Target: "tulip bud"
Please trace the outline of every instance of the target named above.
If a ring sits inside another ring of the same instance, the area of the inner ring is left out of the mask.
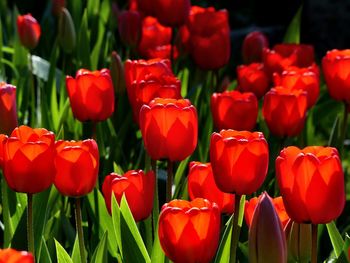
[[[63,50],[67,53],[71,53],[75,47],[76,43],[76,34],[74,24],[71,16],[69,12],[66,8],[62,8],[60,14],[58,29],[58,36],[59,42]]]
[[[41,33],[41,29],[39,24],[35,18],[30,14],[29,14],[21,16],[20,14],[17,18],[17,28],[21,44],[27,48],[30,49],[34,49],[37,45],[38,44]]]
[[[265,191],[261,196],[254,213],[251,226],[249,232],[249,263],[282,263],[287,262],[287,248],[285,235],[283,231],[282,225],[269,195]]]
[[[61,9],[65,7],[65,0],[52,0],[52,10],[51,8],[52,13],[56,16],[59,16],[61,12]]]
[[[119,16],[118,21],[118,28],[121,39],[125,44],[125,45],[129,46],[136,47],[140,41],[141,37],[141,32],[142,28],[141,17],[138,11],[122,11]]]
[[[116,51],[113,51],[111,55],[111,60],[110,71],[114,88],[117,94],[121,94],[125,92],[125,85],[124,68],[123,64],[119,55]]]
[[[16,99],[16,87],[5,83],[4,82],[0,82],[0,133],[3,133],[9,135],[17,125],[17,120]]]
[[[245,37],[245,38],[243,42],[242,49],[242,54],[244,62],[244,63],[249,64],[253,62],[261,62],[262,60],[263,48],[268,48],[269,44],[268,37],[267,39],[266,35],[259,31],[255,31],[250,33]]]
[[[312,237],[311,224],[300,224],[290,220],[286,228],[287,229],[286,234],[288,245],[288,254],[291,260],[298,262],[309,262],[311,258]]]

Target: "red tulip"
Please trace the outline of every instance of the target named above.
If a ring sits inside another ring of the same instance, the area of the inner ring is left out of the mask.
[[[111,213],[111,199],[113,192],[119,205],[120,204],[123,194],[125,195],[127,201],[134,218],[137,222],[147,218],[151,214],[153,206],[153,202],[155,182],[155,176],[153,170],[145,174],[142,170],[131,170],[126,173],[122,176],[115,173],[112,173],[106,177],[104,181],[102,186],[102,190],[105,200],[108,211]]]
[[[3,168],[4,176],[10,188],[15,191],[20,192],[34,194],[45,190],[50,187],[53,182],[56,172],[54,161],[55,155],[56,153],[54,143],[55,139],[55,135],[43,128],[33,129],[27,126],[20,126],[13,131],[10,137],[3,142],[4,151]]]
[[[215,255],[218,245],[220,234],[220,212],[216,203],[212,203],[205,199],[198,198],[190,202],[183,200],[174,200],[163,205],[161,213],[159,217],[159,226],[158,233],[161,246],[166,256],[175,263],[206,263],[211,261]]]
[[[0,81],[0,133],[8,134],[9,135],[18,124],[17,120],[16,97],[16,87],[5,83]]]
[[[37,45],[38,44],[41,33],[41,29],[39,24],[35,18],[30,14],[25,14],[27,15],[19,15],[17,18],[17,28],[19,36],[20,41],[22,45],[29,49],[34,49]]]
[[[269,43],[268,39],[265,34],[259,31],[254,31],[250,33],[244,38],[244,39],[242,47],[242,52],[243,60],[245,64],[249,64],[255,62],[262,62],[263,50],[264,48],[268,48],[269,47]]]
[[[279,186],[287,212],[293,221],[300,223],[324,224],[336,219],[342,213],[345,203],[344,176],[340,159],[337,150],[331,147],[311,146],[302,149],[292,146],[282,150],[276,161],[276,174]]]
[[[6,135],[2,134],[0,134],[0,170],[3,166],[4,156],[4,143],[7,139],[8,137]]]
[[[237,89],[243,92],[253,92],[259,100],[269,90],[270,86],[270,79],[266,72],[265,72],[263,64],[259,63],[254,63],[249,65],[242,65],[237,67],[237,77],[238,87]]]
[[[179,99],[181,98],[181,85],[180,80],[175,77],[170,67],[170,61],[162,59],[146,60],[127,60],[125,64],[125,74],[128,97],[133,110],[134,121],[139,122],[139,113],[141,108],[144,104],[148,104],[152,100],[157,97]]]
[[[148,16],[144,18],[142,22],[142,34],[141,41],[138,47],[139,52],[141,56],[148,59],[155,58],[170,58],[171,44],[171,38],[172,30],[170,27],[166,27],[160,24],[156,18]]]
[[[193,200],[196,198],[203,198],[207,199],[211,202],[215,202],[219,207],[221,213],[225,213],[232,214],[234,211],[234,195],[232,194],[225,193],[219,190],[215,183],[211,165],[210,163],[191,162],[188,177],[188,190],[190,199]]]
[[[0,263],[33,263],[35,262],[34,257],[31,253],[24,251],[17,251],[11,248],[6,248],[8,249],[0,249]]]
[[[111,116],[114,111],[114,91],[109,69],[103,69],[99,71],[91,71],[84,69],[79,69],[76,74],[76,78],[69,76],[66,77],[66,84],[69,97],[73,113],[76,118],[81,121],[88,121],[88,120],[96,122],[105,120]]]
[[[286,226],[290,219],[285,209],[285,208],[282,197],[280,196],[272,199],[271,200],[274,206],[276,212],[282,224],[283,228]],[[258,197],[253,197],[255,198],[252,198],[248,201],[246,201],[244,214],[245,220],[249,228],[251,224],[255,209],[258,203],[259,199]]]
[[[188,40],[190,52],[196,64],[203,69],[209,70],[218,69],[222,67],[228,63],[230,55],[230,29],[228,19],[228,12],[225,10],[216,11],[213,7],[203,8],[197,6],[193,6],[187,23],[187,27],[189,32],[189,40]]]
[[[344,50],[337,50],[335,49],[328,52],[322,60],[322,66],[326,83],[330,96],[336,100],[350,102],[350,49]]]
[[[292,137],[298,135],[303,129],[306,117],[307,105],[307,95],[305,91],[301,90],[291,90],[280,86],[273,88],[265,95],[262,110],[263,116],[270,131],[273,135],[281,137],[288,136]]]
[[[245,93],[241,93],[238,91],[226,91],[222,93],[214,93],[211,98],[211,110],[215,127],[219,130],[224,129],[247,130],[253,130],[256,124],[258,113],[258,102],[256,97],[253,93],[249,92]]]
[[[141,37],[141,32],[142,28],[141,17],[138,11],[122,11],[119,16],[118,19],[118,27],[120,36],[122,41],[128,46],[136,47],[140,41]]]
[[[280,73],[279,74],[283,72],[283,70],[290,66],[307,67],[311,66],[314,62],[314,49],[312,45],[300,44],[279,44],[274,46],[273,50],[267,49],[263,49],[263,62],[265,66],[267,71],[271,77],[274,72]]]
[[[191,4],[190,0],[153,0],[153,4],[155,15],[160,23],[167,26],[172,27],[177,27],[183,25],[186,21],[188,17],[190,12]]]
[[[141,11],[147,16],[151,16],[154,15],[155,11],[154,5],[154,0],[136,0],[138,8]]]
[[[274,73],[273,78],[274,76],[274,84],[277,86],[282,86],[288,89],[294,90],[293,89],[306,91],[307,93],[308,105],[308,109],[315,105],[318,98],[320,89],[319,78],[318,74],[311,68],[306,68],[290,67],[285,70],[279,75],[278,73]]]
[[[268,146],[263,134],[260,132],[255,132],[228,130],[223,130],[219,133],[213,133],[211,137],[210,146],[210,158],[213,170],[215,181],[220,190],[227,193],[234,193],[240,195],[251,194],[258,190],[265,178],[267,173],[269,155]]]
[[[173,99],[164,99],[156,98],[147,105],[143,106],[140,111],[140,127],[145,147],[148,153],[153,160],[158,160],[163,158],[167,158],[171,161],[180,161],[192,154],[195,149],[197,144],[198,124],[197,112],[194,106],[186,99],[177,100]]]
[[[57,173],[55,177],[54,183],[59,192],[64,195],[69,196],[77,197],[85,195],[92,191],[96,183],[98,174],[99,162],[99,153],[97,144],[94,140],[74,141],[65,141],[61,140],[56,143],[56,148],[57,154],[55,158],[55,162]]]

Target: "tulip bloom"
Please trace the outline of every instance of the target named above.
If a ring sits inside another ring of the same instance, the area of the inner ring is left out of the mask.
[[[263,49],[263,62],[270,77],[274,72],[281,73],[289,66],[295,66],[303,68],[303,67],[307,67],[311,66],[314,62],[314,49],[312,45],[300,44],[279,44],[274,46],[273,50],[267,49]]]
[[[319,95],[320,90],[319,77],[313,68],[306,68],[290,67],[285,70],[279,75],[278,73],[274,73],[273,78],[274,76],[274,82],[275,86],[282,86],[285,88],[293,90],[293,89],[306,91],[307,93],[308,109],[315,105]]]
[[[4,145],[5,139],[6,141],[8,137],[6,135],[2,134],[0,134],[0,170],[3,166],[4,150]]]
[[[216,184],[221,191],[228,193],[234,193],[240,195],[251,194],[259,188],[265,179],[267,172],[269,155],[268,146],[263,134],[260,132],[255,132],[228,130],[223,130],[219,133],[213,133],[211,137],[210,146],[210,158]]]
[[[330,96],[336,100],[350,102],[350,49],[344,50],[337,50],[335,49],[328,52],[322,60],[322,66],[325,79]]]
[[[248,65],[242,65],[237,67],[237,75],[238,89],[242,92],[253,92],[259,100],[267,92],[270,87],[270,79],[266,72],[265,72],[263,64],[259,63],[255,63]]]
[[[227,10],[222,10],[216,11],[213,7],[203,8],[197,6],[193,6],[186,26],[189,33],[188,43],[190,52],[196,64],[201,68],[207,70],[219,69],[228,63],[230,55],[230,29],[228,19],[228,14]]]
[[[281,137],[288,136],[292,137],[298,135],[303,129],[306,117],[307,105],[307,95],[305,91],[301,90],[291,90],[280,86],[273,88],[265,95],[262,110],[263,116],[270,131],[273,135]]]
[[[153,0],[154,9],[155,15],[160,23],[166,26],[173,27],[177,27],[183,25],[186,21],[188,17],[190,12],[191,4],[190,0]]]
[[[99,71],[90,71],[85,69],[81,69],[77,71],[75,80],[72,76],[66,76],[66,85],[72,109],[74,116],[80,121],[88,121],[88,120],[96,122],[105,120],[111,116],[114,111],[114,91],[109,69],[103,69]]]
[[[258,113],[258,102],[256,97],[253,93],[249,92],[245,93],[241,93],[238,91],[226,91],[222,93],[214,93],[211,98],[211,110],[215,127],[219,130],[224,129],[247,130],[253,130],[256,124]]]
[[[248,243],[249,247],[249,262],[254,263],[287,263],[287,247],[285,235],[280,221],[271,199],[265,191],[259,198],[257,206],[256,206],[249,232],[249,239]]]
[[[43,128],[33,129],[27,126],[20,126],[13,131],[10,137],[3,142],[4,151],[3,166],[4,177],[5,177],[7,183],[13,191],[32,194],[44,191],[45,190],[50,187],[53,182],[56,172],[54,162],[54,158],[56,153],[54,143],[55,139],[55,135],[51,132]]]
[[[255,62],[262,62],[263,50],[264,48],[268,48],[269,47],[269,43],[268,39],[265,34],[259,31],[254,31],[250,33],[244,38],[244,40],[242,46],[242,54],[244,63],[249,64]]]
[[[33,263],[35,262],[34,257],[31,253],[24,251],[17,251],[11,248],[6,248],[8,249],[0,249],[0,262],[3,263]]]
[[[189,166],[190,168],[188,176],[188,190],[190,199],[193,200],[196,198],[203,198],[207,199],[211,202],[215,202],[219,207],[221,213],[225,213],[232,214],[234,209],[234,195],[232,194],[225,193],[219,190],[215,182],[211,164],[209,163],[191,162]]]
[[[154,59],[149,61],[141,60],[127,60],[125,64],[125,76],[128,96],[133,112],[134,119],[138,124],[139,120],[139,113],[142,106],[151,102],[153,99],[158,97],[163,98],[181,99],[181,81],[175,77],[170,67],[170,61],[165,59]]]
[[[140,111],[140,127],[145,147],[148,153],[153,160],[158,160],[163,158],[167,158],[171,161],[181,161],[193,153],[197,144],[198,122],[197,112],[194,106],[186,99],[177,100],[173,99],[164,99],[156,98],[147,105],[143,106]]]
[[[19,15],[17,18],[17,28],[20,41],[22,45],[29,49],[34,49],[37,45],[38,44],[41,33],[41,29],[39,24],[35,18],[30,14],[25,14],[27,15]]]
[[[159,218],[159,226],[158,233],[161,246],[166,256],[175,263],[205,263],[210,262],[215,255],[218,245],[220,233],[220,212],[216,203],[212,203],[205,199],[198,198],[190,202],[183,200],[174,200],[163,205]]]
[[[5,83],[0,81],[0,133],[3,133],[9,135],[18,124],[17,121],[16,94],[16,87]]]
[[[123,193],[126,198],[131,211],[136,222],[140,221],[147,218],[151,214],[153,206],[154,191],[155,183],[155,175],[153,171],[151,171],[145,174],[142,170],[131,170],[126,173],[122,176],[115,173],[112,173],[106,176],[102,186],[102,190],[107,208],[110,214],[112,210],[111,205],[111,201],[112,193],[116,196],[116,201],[120,204]]]
[[[290,220],[290,219],[285,209],[285,207],[283,203],[283,200],[281,196],[271,199],[272,202],[274,206],[276,212],[282,224],[283,228],[285,227]],[[245,206],[245,211],[244,215],[246,223],[250,228],[251,224],[254,214],[255,209],[259,201],[259,197],[253,197],[255,198],[251,198],[248,202],[247,200]]]
[[[97,179],[99,164],[99,154],[98,147],[95,141],[90,139],[91,140],[77,141],[65,141],[61,140],[56,142],[56,148],[57,154],[55,158],[55,162],[57,173],[55,177],[54,183],[59,192],[63,194],[63,195],[77,197],[85,195],[92,191],[96,183]]]
[[[141,38],[141,32],[142,28],[141,17],[138,11],[122,11],[119,16],[118,19],[118,28],[121,39],[125,44],[125,45],[135,47],[137,46]]]
[[[293,221],[301,223],[324,224],[336,219],[342,212],[345,204],[344,175],[338,152],[335,148],[330,147],[310,146],[302,149],[292,146],[282,150],[276,161],[276,174],[279,186],[287,212]]]

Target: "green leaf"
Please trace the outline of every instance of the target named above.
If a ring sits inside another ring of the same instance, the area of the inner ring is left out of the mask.
[[[60,263],[73,263],[72,259],[70,258],[68,253],[66,251],[56,239],[55,238],[55,243],[57,258],[57,262]]]
[[[120,210],[114,194],[113,193],[111,197],[112,214],[113,230],[114,236],[115,236],[117,241],[116,243],[117,245],[122,258],[123,258],[123,254],[122,243],[120,227]]]
[[[45,241],[44,237],[42,237],[41,242],[41,250],[40,257],[36,260],[40,263],[42,262],[43,263],[52,263],[52,262],[48,248]]]
[[[233,214],[228,221],[227,221],[224,233],[221,239],[217,253],[215,259],[214,263],[225,263],[229,262],[230,258],[230,252],[231,240],[233,224]]]
[[[288,27],[286,34],[285,34],[283,42],[286,43],[294,43],[299,44],[300,42],[300,34],[301,22],[301,18],[303,7],[304,6],[301,6],[296,13]]]
[[[154,242],[151,255],[151,262],[154,263],[164,263],[164,262],[166,258],[164,253],[161,247],[158,234],[158,226],[157,224],[157,228]]]
[[[108,262],[107,253],[107,240],[108,232],[105,232],[105,233],[102,238],[95,250],[92,257],[91,262],[100,263],[106,263]]]
[[[82,21],[81,26],[79,30],[78,46],[79,48],[77,49],[79,62],[79,68],[86,68],[90,69],[91,67],[90,54],[90,41],[88,25],[88,20],[87,11],[85,10]],[[91,2],[95,2],[93,1],[88,1]]]
[[[79,245],[79,241],[78,234],[76,234],[75,242],[74,243],[71,257],[73,261],[73,262],[77,263],[81,262],[80,250]]]
[[[344,245],[344,240],[343,240],[341,235],[338,230],[334,221],[333,221],[330,223],[326,224],[328,232],[336,257],[339,257],[343,249]]]

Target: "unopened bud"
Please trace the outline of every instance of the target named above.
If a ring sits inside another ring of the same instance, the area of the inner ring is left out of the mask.
[[[110,71],[114,88],[117,94],[122,94],[125,90],[125,84],[124,69],[123,64],[120,57],[116,51],[113,51],[111,55],[111,62]]]
[[[70,53],[74,50],[76,43],[76,34],[74,24],[71,16],[69,12],[66,8],[62,8],[61,11],[59,20],[58,31],[58,36],[59,42],[62,48],[66,53]]]

